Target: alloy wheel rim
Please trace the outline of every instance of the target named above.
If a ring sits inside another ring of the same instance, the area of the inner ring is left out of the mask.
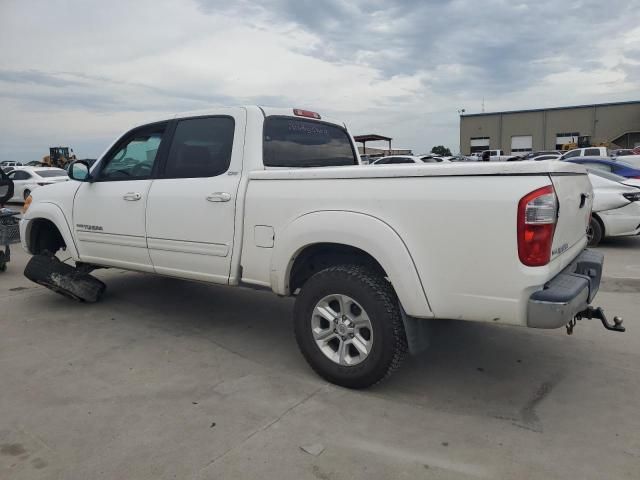
[[[312,313],[311,324],[312,335],[317,346],[324,355],[333,362],[342,366],[354,366],[365,360],[370,353],[373,345],[373,331],[371,321],[367,313],[362,306],[351,297],[341,294],[331,294],[319,300]]]

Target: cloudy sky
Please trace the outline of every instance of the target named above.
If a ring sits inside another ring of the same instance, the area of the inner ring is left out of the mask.
[[[411,148],[418,154],[439,143],[458,150],[458,109],[465,108],[468,114],[481,111],[483,96],[486,111],[490,111],[640,99],[640,0],[452,0],[363,1],[357,0],[276,0],[269,2],[201,0],[71,1],[0,0],[0,159],[39,160],[54,145],[70,145],[80,157],[97,157],[114,137],[132,125],[172,113],[218,105],[257,104],[308,108],[345,120],[354,134],[378,133],[394,137],[394,146]]]

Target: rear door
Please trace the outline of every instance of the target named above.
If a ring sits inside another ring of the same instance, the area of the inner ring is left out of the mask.
[[[555,231],[552,248],[552,259],[558,256],[585,237],[590,218],[593,201],[593,193],[591,184],[587,174],[561,174],[550,176],[553,184],[559,204],[558,215],[558,220]]]
[[[76,193],[73,210],[73,226],[77,240],[80,257],[83,261],[144,271],[153,271],[147,248],[146,239],[145,218],[147,197],[154,173],[165,148],[165,133],[168,127],[167,122],[137,128],[125,135],[103,158],[92,182],[83,182]]]
[[[157,273],[218,283],[228,283],[234,236],[235,212],[238,188],[241,181],[246,113],[246,109],[225,109],[219,115],[178,119],[167,156],[157,179],[153,181],[149,194],[146,213],[147,241],[150,256]]]

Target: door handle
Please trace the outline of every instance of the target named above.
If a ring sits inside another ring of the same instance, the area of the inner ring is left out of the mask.
[[[588,193],[582,193],[580,199],[580,203],[579,208],[583,208],[585,206],[586,202],[587,199],[591,197],[590,196]]]
[[[141,199],[142,197],[141,193],[129,192],[124,195],[123,194],[123,199],[129,201],[137,201]]]
[[[209,194],[206,198],[208,201],[213,202],[227,202],[231,199],[231,195],[229,193],[223,192],[214,192],[216,193]]]

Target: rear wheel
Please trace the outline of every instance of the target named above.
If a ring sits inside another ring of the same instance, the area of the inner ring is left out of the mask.
[[[603,235],[603,229],[600,223],[596,217],[592,217],[587,231],[588,245],[591,246],[597,246],[601,242]]]
[[[106,285],[96,278],[90,275],[79,271],[75,268],[62,262],[56,257],[52,255],[34,255],[28,263],[25,269],[24,274],[28,279],[68,298],[84,302],[96,302],[101,296],[106,289]]]
[[[354,265],[338,265],[318,272],[306,282],[296,300],[294,317],[296,338],[301,351],[312,368],[321,376],[332,383],[350,388],[366,388],[380,381],[397,369],[406,355],[407,343],[398,301],[389,282],[381,276],[362,266]]]

